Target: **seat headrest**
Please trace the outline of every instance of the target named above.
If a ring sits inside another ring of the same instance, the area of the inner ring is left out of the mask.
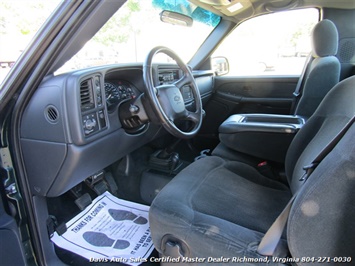
[[[312,33],[312,49],[313,57],[320,57],[333,56],[337,54],[338,46],[338,33],[337,29],[335,25],[332,21],[326,19],[317,23],[314,27]]]

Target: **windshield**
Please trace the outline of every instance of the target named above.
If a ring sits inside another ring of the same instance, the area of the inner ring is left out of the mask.
[[[56,73],[60,73],[87,67],[116,63],[122,63],[143,62],[146,56],[151,49],[156,46],[165,46],[173,50],[186,62],[190,59],[214,28],[220,22],[220,17],[200,8],[185,0],[166,1],[162,0],[128,0],[101,29],[79,52],[60,69]],[[187,15],[193,19],[193,25],[189,27],[164,23],[160,20],[160,15],[163,10],[175,11]],[[169,58],[165,57],[159,61],[169,62]]]

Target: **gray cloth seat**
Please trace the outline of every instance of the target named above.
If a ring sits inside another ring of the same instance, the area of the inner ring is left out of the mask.
[[[314,257],[355,256],[355,230],[353,223],[355,216],[355,195],[353,191],[355,184],[355,126],[353,125],[335,147],[319,165],[305,184],[298,179],[304,174],[303,166],[308,165],[355,114],[355,76],[341,82],[330,91],[314,114],[298,133],[291,144],[286,157],[286,173],[288,180],[288,186],[263,176],[254,167],[242,162],[230,161],[216,156],[206,157],[193,163],[178,174],[155,198],[150,209],[149,219],[152,237],[156,249],[164,256],[173,256],[206,258],[203,264],[208,264],[208,257],[217,258],[223,256],[230,259],[220,264],[231,264],[239,258],[253,258],[261,261],[266,257],[257,253],[257,247],[263,236],[295,192],[299,191],[290,213],[287,227],[275,255],[286,256],[289,252],[293,257],[300,258],[306,256]],[[249,260],[245,265],[261,264]]]
[[[302,95],[295,109],[295,114],[306,117],[307,118],[311,116],[327,93],[339,82],[341,68],[339,60],[336,56],[338,49],[338,32],[334,23],[329,20],[322,20],[315,25],[312,31],[312,59],[303,78],[303,84]]]

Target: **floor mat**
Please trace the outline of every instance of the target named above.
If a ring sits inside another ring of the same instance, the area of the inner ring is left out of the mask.
[[[149,207],[144,205],[122,200],[113,196],[108,192],[106,192],[98,197],[82,212],[66,223],[67,231],[60,236],[56,232],[51,239],[58,247],[68,250],[81,256],[93,262],[120,262],[129,265],[138,265],[147,260],[154,248],[150,234],[148,219],[148,215]]]

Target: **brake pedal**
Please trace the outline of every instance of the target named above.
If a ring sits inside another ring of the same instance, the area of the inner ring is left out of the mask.
[[[87,193],[85,193],[74,201],[77,206],[81,211],[83,210],[92,203],[92,201],[91,196]]]
[[[93,188],[94,192],[98,195],[100,195],[107,191],[108,191],[108,187],[104,181],[102,181],[98,183],[93,186]]]

